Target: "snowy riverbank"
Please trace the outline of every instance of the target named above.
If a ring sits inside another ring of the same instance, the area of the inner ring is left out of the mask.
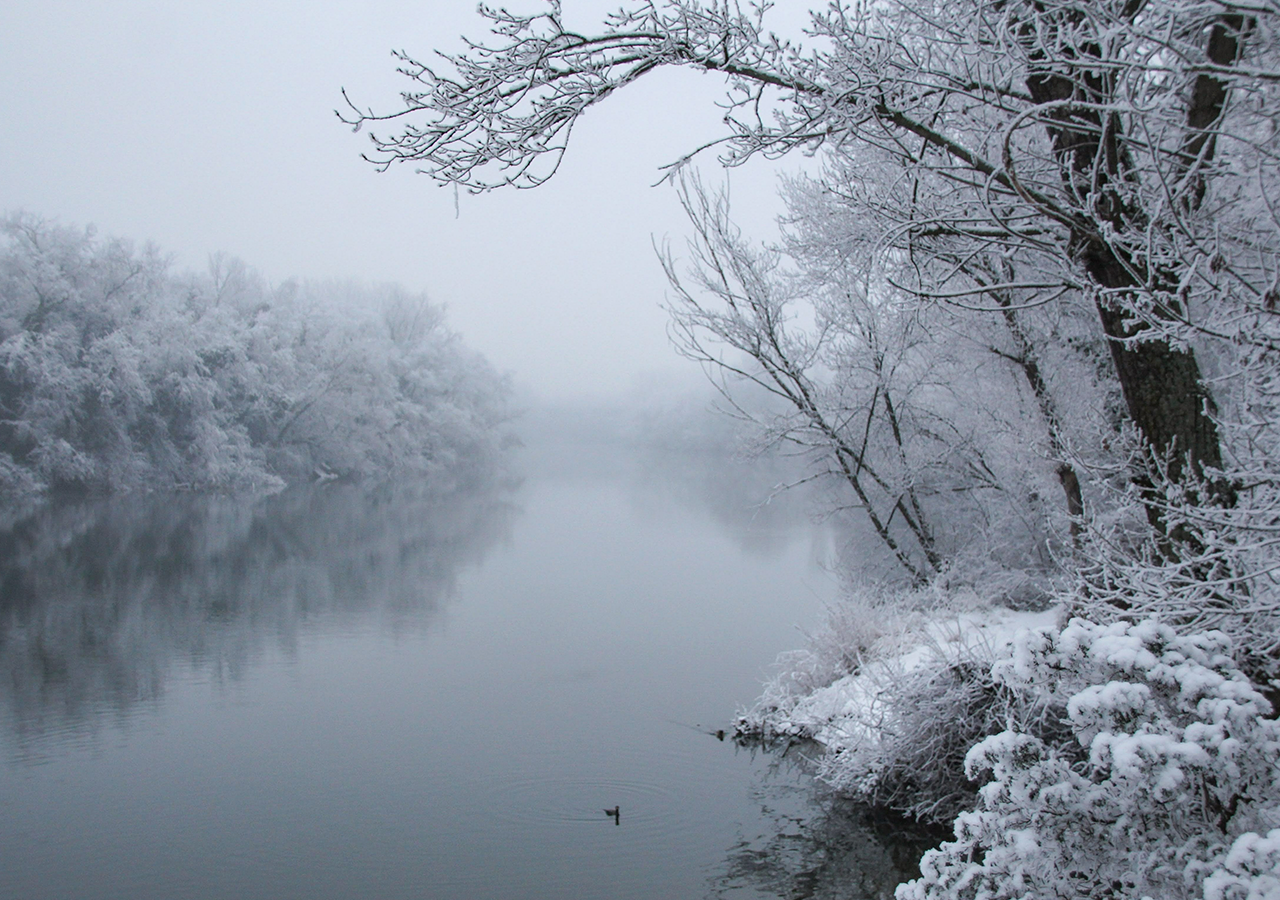
[[[831,664],[834,637],[850,634],[848,622],[834,622],[806,651],[788,657],[756,708],[739,719],[738,736],[769,740],[815,739],[821,746],[817,776],[847,795],[939,823],[954,820],[954,838],[923,855],[920,878],[897,889],[900,900],[1019,895],[1031,897],[1099,896],[1204,898],[1215,900],[1280,897],[1280,727],[1268,702],[1235,662],[1231,638],[1219,631],[1182,634],[1154,619],[1103,624],[1076,617],[1063,625],[1055,609],[1032,613],[995,608],[918,619],[910,628],[863,643],[848,671],[821,684],[809,678]]]
[[[852,596],[845,606],[832,610],[824,629],[811,637],[807,649],[784,655],[756,706],[739,717],[734,730],[739,739],[766,742],[815,741],[822,748],[815,762],[817,776],[844,794],[930,822],[945,823],[975,802],[977,787],[964,776],[964,756],[975,742],[1004,728],[1011,698],[994,683],[990,669],[996,660],[1009,657],[1017,633],[1058,625],[1058,608],[1022,612],[972,601],[943,613],[905,612],[901,607]]]
[[[1057,625],[1058,607],[1037,611],[1015,611],[998,606],[906,623],[902,629],[883,635],[861,654],[852,671],[803,695],[778,689],[781,680],[795,673],[781,671],[758,706],[740,716],[735,725],[738,736],[770,740],[790,738],[818,741],[831,753],[864,749],[880,740],[893,684],[927,669],[968,665],[978,660],[992,661],[1007,652],[1017,632]]]

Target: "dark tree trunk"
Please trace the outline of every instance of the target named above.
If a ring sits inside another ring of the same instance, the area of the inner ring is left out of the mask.
[[[1186,475],[1185,462],[1189,459],[1195,476],[1202,476],[1205,467],[1221,468],[1222,460],[1218,430],[1212,414],[1217,410],[1203,383],[1197,360],[1189,349],[1177,349],[1164,339],[1140,339],[1145,326],[1126,316],[1117,306],[1100,299],[1097,307],[1129,414],[1155,455],[1166,463],[1169,480],[1180,484]],[[1084,263],[1092,279],[1103,289],[1134,289],[1130,274],[1107,248],[1085,254]]]
[[[1136,177],[1118,115],[1101,112],[1115,95],[1106,67],[1088,65],[1103,54],[1100,47],[1082,46],[1075,61],[1047,60],[1026,79],[1029,92],[1035,103],[1048,105],[1043,119],[1060,165],[1063,186],[1073,207],[1082,212],[1071,232],[1071,249],[1098,290],[1097,307],[1129,414],[1157,460],[1167,466],[1167,477],[1176,484],[1222,466],[1222,454],[1212,399],[1203,384],[1198,362],[1190,349],[1177,347],[1153,332],[1152,324],[1135,316],[1141,293],[1157,293],[1159,301],[1150,315],[1160,315],[1160,303],[1171,318],[1181,314],[1173,287],[1180,283],[1178,270],[1152,270],[1126,250],[1124,240],[1104,240],[1105,232],[1122,237],[1143,232],[1150,222],[1146,212],[1129,204],[1124,187]],[[1214,150],[1210,131],[1220,119],[1228,96],[1225,84],[1211,76],[1199,76],[1190,93],[1187,115],[1188,138],[1183,147],[1181,169],[1190,179],[1183,192],[1189,206],[1197,206],[1204,194],[1203,167]],[[1222,21],[1210,29],[1207,54],[1216,63],[1229,64],[1237,60],[1240,23]],[[1230,490],[1219,486],[1212,491],[1217,502],[1231,503]],[[1163,529],[1158,513],[1150,509],[1152,522]],[[1139,475],[1140,486],[1150,489],[1150,482]]]

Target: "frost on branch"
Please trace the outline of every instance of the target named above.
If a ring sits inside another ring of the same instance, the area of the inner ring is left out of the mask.
[[[469,42],[466,51],[456,54],[437,53],[445,67],[440,70],[402,51],[395,52],[401,74],[415,82],[414,89],[401,92],[402,110],[384,114],[357,107],[349,98],[340,118],[358,131],[365,123],[396,122],[399,132],[388,136],[370,134],[374,150],[364,157],[383,170],[397,162],[412,161],[442,183],[458,183],[478,192],[500,186],[535,187],[555,175],[577,119],[592,105],[651,71],[666,65],[687,65],[747,79],[742,98],[758,99],[763,86],[786,86],[788,47],[762,32],[760,23],[767,4],[744,14],[733,5],[704,7],[692,2],[646,3],[611,14],[596,35],[566,29],[559,2],[552,0],[544,13],[523,16],[481,4],[479,8],[493,36],[489,43]]]
[[[1042,2],[1035,0],[892,0],[830,3],[812,13],[802,44],[776,38],[763,27],[767,6],[652,0],[632,3],[589,33],[568,28],[556,2],[534,16],[481,7],[491,34],[442,59],[438,69],[403,52],[397,54],[410,85],[389,113],[349,105],[342,118],[351,125],[391,129],[374,135],[370,160],[382,168],[409,161],[440,182],[480,190],[506,185],[534,187],[554,174],[578,116],[657,68],[675,66],[725,75],[723,162],[823,147],[836,164],[881,168],[867,194],[894,202],[859,205],[878,250],[910,258],[912,274],[900,287],[916,297],[998,313],[1085,301],[1101,326],[1128,416],[1176,486],[1203,485],[1193,502],[1229,509],[1251,482],[1231,477],[1212,379],[1223,369],[1201,346],[1254,349],[1272,365],[1277,351],[1280,167],[1272,147],[1280,89],[1276,4],[1236,4],[1205,0]],[[1158,486],[1134,473],[1153,526],[1170,536],[1171,554],[1197,540],[1163,519]]]
[[[921,878],[899,888],[899,900],[932,898],[1185,897],[1236,898],[1274,896],[1280,874],[1280,830],[1275,829],[1280,811],[1280,730],[1266,701],[1233,664],[1230,644],[1219,632],[1182,636],[1153,621],[1102,626],[1076,618],[1062,632],[1040,631],[1022,636],[1012,659],[994,666],[993,676],[1014,689],[1036,691],[1063,701],[1078,747],[1051,747],[1035,737],[1010,730],[984,740],[971,750],[965,764],[971,777],[989,776],[977,810],[957,817],[954,840],[924,855]]]

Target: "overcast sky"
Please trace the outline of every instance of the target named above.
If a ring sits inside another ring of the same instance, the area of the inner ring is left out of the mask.
[[[268,0],[5,0],[0,12],[0,211],[23,209],[70,224],[96,223],[103,233],[153,241],[175,253],[180,267],[203,267],[210,251],[224,250],[242,258],[272,279],[334,276],[398,282],[448,305],[451,324],[526,388],[547,399],[606,396],[643,380],[702,377],[670,349],[661,308],[665,287],[650,238],[682,240],[683,222],[669,186],[653,187],[659,167],[719,132],[719,79],[690,72],[659,72],[585,116],[560,174],[541,189],[462,197],[456,219],[453,193],[405,167],[380,175],[358,157],[366,143],[333,116],[343,86],[359,104],[393,110],[401,82],[388,51],[400,47],[424,58],[433,48],[458,49],[460,35],[479,36],[485,29],[470,0],[315,0],[306,4]],[[732,190],[740,217],[762,230],[777,212],[772,169],[763,164],[734,171]],[[568,23],[588,31],[617,0],[564,0]],[[536,10],[535,0],[515,0],[510,8]],[[707,174],[722,175],[709,158]]]

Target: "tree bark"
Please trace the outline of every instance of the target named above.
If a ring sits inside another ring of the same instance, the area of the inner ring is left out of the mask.
[[[1097,307],[1130,417],[1138,427],[1155,457],[1167,466],[1167,476],[1173,483],[1182,483],[1186,477],[1185,465],[1189,460],[1194,477],[1204,477],[1206,468],[1220,469],[1222,462],[1220,440],[1214,416],[1217,407],[1203,384],[1198,362],[1191,350],[1174,348],[1167,340],[1142,338],[1147,326],[1128,317],[1117,305],[1100,298]],[[1132,278],[1110,249],[1088,252],[1083,261],[1095,283],[1104,288],[1133,289]]]
[[[1133,314],[1142,292],[1157,291],[1171,318],[1180,314],[1172,287],[1179,283],[1178,271],[1154,271],[1125,250],[1121,241],[1103,239],[1104,232],[1120,235],[1140,233],[1150,223],[1145,211],[1127,203],[1123,186],[1137,177],[1132,160],[1126,148],[1118,115],[1100,111],[1113,99],[1114,89],[1104,67],[1089,68],[1090,60],[1102,57],[1101,48],[1085,46],[1076,60],[1048,60],[1026,80],[1032,100],[1048,107],[1043,118],[1060,166],[1062,183],[1071,203],[1082,214],[1070,237],[1072,253],[1098,288],[1097,308],[1129,415],[1170,481],[1181,484],[1187,477],[1204,478],[1206,469],[1221,468],[1222,456],[1213,400],[1204,386],[1195,353],[1152,333],[1152,325]],[[1220,119],[1227,97],[1226,87],[1216,78],[1202,75],[1191,91],[1187,121],[1192,134],[1185,147],[1202,162],[1212,148],[1205,131]],[[1215,26],[1209,37],[1210,54],[1234,61],[1240,49]],[[1203,184],[1189,186],[1194,204],[1203,196]],[[1229,490],[1214,490],[1219,502],[1230,502]],[[1164,528],[1148,503],[1153,523]]]

